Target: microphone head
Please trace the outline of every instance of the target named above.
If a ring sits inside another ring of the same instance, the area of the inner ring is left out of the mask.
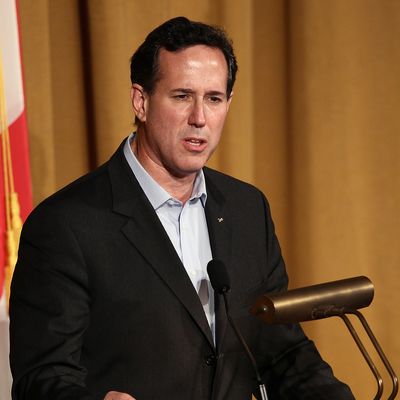
[[[214,259],[209,262],[207,266],[207,270],[210,280],[212,286],[215,291],[220,294],[227,293],[230,289],[230,281],[228,273],[224,264],[222,261]]]

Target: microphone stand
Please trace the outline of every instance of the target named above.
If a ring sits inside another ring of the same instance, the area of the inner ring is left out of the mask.
[[[257,364],[254,357],[240,331],[237,325],[231,316],[229,311],[229,307],[227,293],[230,289],[230,282],[228,273],[224,264],[222,261],[214,259],[209,262],[207,266],[207,270],[214,292],[223,296],[226,314],[229,322],[234,332],[245,351],[252,364],[256,377],[261,397],[262,400],[268,400],[266,389],[264,384],[261,379]]]
[[[266,389],[264,384],[259,373],[258,367],[253,355],[244,339],[239,330],[236,323],[230,315],[228,301],[227,296],[227,292],[223,290],[222,294],[224,299],[226,313],[228,320],[232,327],[239,341],[245,349],[246,353],[252,364],[253,368],[255,372],[258,385],[262,400],[268,400]]]

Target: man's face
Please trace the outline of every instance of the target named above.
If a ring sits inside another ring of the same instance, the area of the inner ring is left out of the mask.
[[[134,85],[132,92],[133,105],[137,115],[141,122],[138,130],[140,145],[138,155],[144,167],[166,171],[170,175],[177,177],[183,177],[193,175],[202,168],[214,151],[219,141],[231,99],[226,93],[227,81],[227,65],[224,55],[220,50],[202,45],[196,45],[177,52],[170,52],[162,49],[159,54],[159,79],[156,83],[152,94],[145,93],[139,85]],[[142,101],[138,103],[135,98],[141,94]],[[137,113],[138,104],[140,109]]]

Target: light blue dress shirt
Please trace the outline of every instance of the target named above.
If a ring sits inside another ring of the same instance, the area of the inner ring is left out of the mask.
[[[204,207],[207,199],[207,195],[204,174],[202,170],[197,174],[190,199],[185,204],[174,198],[153,179],[141,165],[132,151],[130,144],[136,137],[131,133],[126,142],[124,148],[124,154],[139,183],[154,209],[180,258],[200,299],[215,341],[215,324],[214,293],[209,280],[206,268],[208,263],[212,258],[210,243]]]

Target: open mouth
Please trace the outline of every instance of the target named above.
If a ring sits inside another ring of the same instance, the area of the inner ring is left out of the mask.
[[[184,141],[192,146],[199,147],[206,142],[204,141],[206,140],[195,138],[189,138]]]

